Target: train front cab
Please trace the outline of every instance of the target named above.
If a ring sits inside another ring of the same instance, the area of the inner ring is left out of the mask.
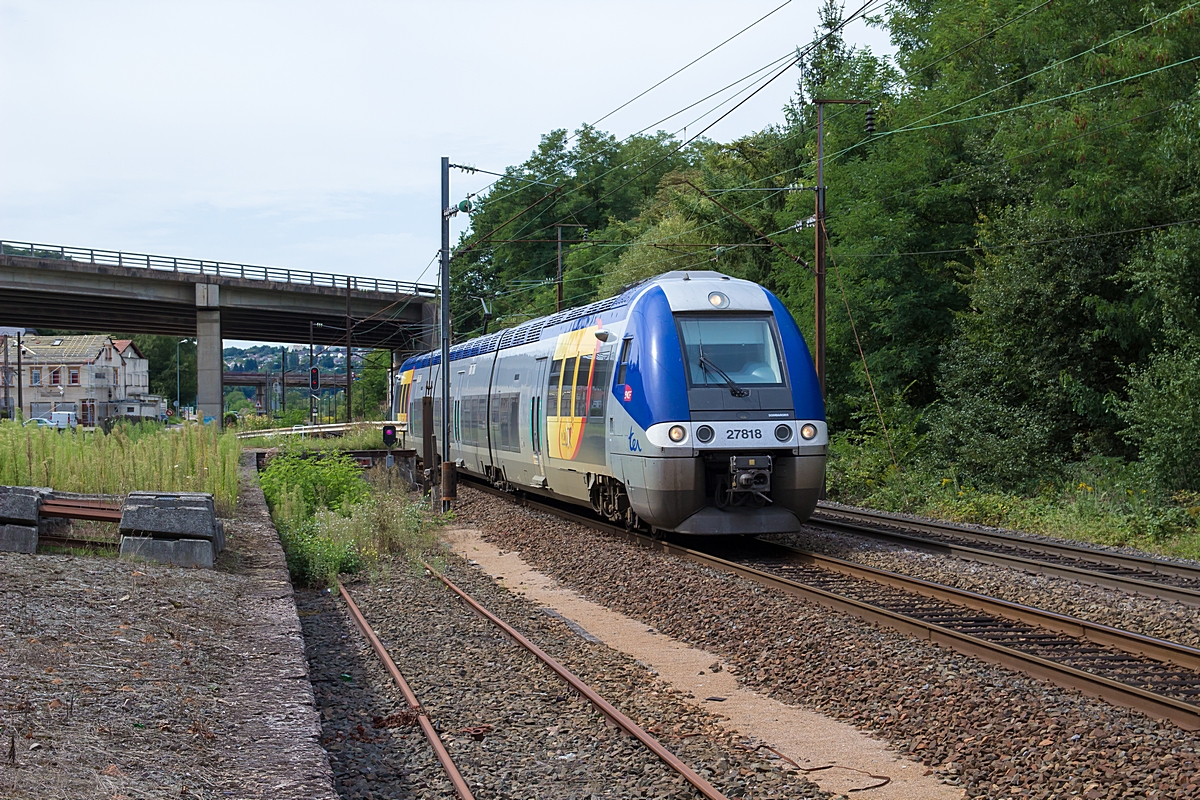
[[[698,280],[665,280],[636,300],[621,346],[614,391],[617,408],[610,421],[609,451],[615,477],[624,483],[632,510],[651,527],[691,534],[753,534],[793,532],[811,515],[823,486],[828,438],[822,401],[809,351],[792,317],[775,297],[755,284],[708,273],[713,279]]]

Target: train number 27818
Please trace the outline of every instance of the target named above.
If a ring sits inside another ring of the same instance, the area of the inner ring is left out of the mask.
[[[763,438],[763,433],[761,429],[729,429],[727,432],[727,440],[750,439],[759,439]]]

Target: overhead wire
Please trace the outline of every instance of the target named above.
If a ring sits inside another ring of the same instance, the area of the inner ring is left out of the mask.
[[[786,0],[780,5],[682,67],[586,126],[593,129],[600,123],[673,78],[768,18],[792,2],[792,0]],[[624,143],[652,128],[684,112],[717,94],[767,69],[789,56],[791,51],[746,76],[664,118],[629,135],[616,144]],[[483,172],[500,177],[508,177],[508,175],[473,168],[474,172]],[[477,195],[487,191],[499,181],[494,181],[475,193]],[[570,134],[564,140],[564,145],[570,143],[578,134]],[[493,201],[509,196],[518,189],[493,199]],[[552,175],[564,175],[565,171],[559,170]],[[611,152],[615,147],[610,147],[601,152]]]
[[[831,36],[840,32],[841,29],[869,11],[874,6],[881,5],[887,0],[867,0],[860,8],[842,21],[834,28],[828,31],[810,43],[802,50],[799,49],[794,58],[789,61],[788,68],[813,50],[817,46]],[[668,155],[672,155],[693,142],[701,136],[708,130],[743,103],[750,98],[746,98],[741,101],[735,107],[707,126],[698,134],[683,142]],[[601,178],[605,177],[616,169],[627,165],[630,161],[627,161],[622,164],[617,166],[598,176],[578,186],[572,187],[564,197],[579,191],[585,188]],[[474,249],[474,247],[487,241],[493,233],[490,232],[474,242],[468,249],[460,251],[459,254],[464,254]],[[780,72],[768,79],[768,83],[776,79],[783,72]],[[635,179],[649,170],[644,170],[633,179]],[[599,201],[594,201],[584,208],[590,207]],[[628,181],[617,189],[618,190],[628,184]],[[611,195],[613,193],[609,191],[604,197]],[[660,159],[656,163],[660,163],[665,159]],[[761,85],[754,93],[761,90]],[[781,59],[777,59],[774,63],[778,63]],[[584,209],[576,209],[576,213]],[[505,226],[509,223],[506,220]],[[724,103],[718,105],[718,107]]]
[[[928,127],[937,127],[989,116],[1020,110],[1035,105],[1040,105],[1062,99],[1081,94],[1121,83],[1188,63],[1195,60],[1200,57],[1196,57],[1179,61],[1134,75],[1108,82],[1098,86],[1090,87],[1051,98],[1006,109],[997,110],[983,115],[975,115],[957,120],[952,120],[928,126],[923,126],[920,128],[904,128],[893,132],[889,132],[889,135],[894,133],[903,132],[907,130],[919,130]],[[992,34],[997,30],[1001,29],[1048,5],[1048,1],[1043,3],[1029,10],[1014,18],[1003,23],[987,33],[958,48],[953,52],[942,57],[936,61],[921,68],[921,72],[941,62],[972,45],[986,38]],[[1051,143],[1031,151],[1004,159],[1009,160],[1016,158],[1066,143],[1082,136],[1093,135],[1109,128],[1122,124],[1126,124],[1156,113],[1164,109],[1158,109],[1153,112],[1143,115],[1139,115],[1112,125],[1076,136],[1069,139]],[[1097,48],[1125,37],[1135,32],[1146,28],[1178,12],[1178,11],[1166,15],[1158,20],[1109,40],[1088,50],[1071,57],[1070,59],[1064,59],[1054,64],[1037,71],[1029,74],[1007,85],[1014,83],[1076,58],[1089,52],[1093,52]],[[923,251],[913,251],[909,253],[885,253],[863,254],[842,253],[843,256],[880,257],[895,255],[918,255],[931,254],[958,253],[970,251],[975,248],[952,248],[954,249]],[[797,169],[812,164],[809,161],[808,163],[795,166],[774,175],[759,178],[740,188],[747,188],[750,184],[759,183],[766,180],[784,175]],[[1148,227],[1123,231],[1084,235],[1083,237],[1068,237],[1062,241],[1078,238],[1087,238],[1091,236],[1095,236],[1112,235],[1118,233],[1131,232],[1139,230],[1147,230],[1163,226],[1148,226]],[[986,168],[986,166],[979,167],[957,176],[949,176],[934,183],[934,185],[958,178],[964,177],[976,171]],[[615,244],[612,246],[623,246],[627,247],[639,244],[649,246],[653,246],[660,243],[636,240],[628,243]],[[848,152],[858,146],[861,146],[862,142],[832,154],[827,157],[831,160]],[[964,104],[983,97],[995,91],[996,90],[990,90],[953,107],[959,107]],[[782,188],[774,189],[767,188],[760,191],[770,191],[772,197],[781,191],[787,190]],[[787,228],[770,235],[779,235],[795,227],[793,225]],[[670,261],[677,260],[677,256],[672,256],[658,261]],[[1190,221],[1183,221],[1176,223],[1170,223],[1167,225],[1178,224],[1184,224]],[[1194,3],[1180,10],[1181,11],[1194,5],[1200,5],[1200,3]],[[719,222],[730,217],[727,214],[725,218],[713,222]],[[577,191],[580,187],[574,187],[571,191]],[[598,259],[593,259],[589,263],[593,263]],[[944,113],[945,109],[936,113]],[[1053,241],[1058,240],[1046,240],[1046,242]],[[752,208],[757,203],[747,208]],[[927,119],[930,117],[926,117],[922,119]],[[728,189],[723,191],[732,191]]]

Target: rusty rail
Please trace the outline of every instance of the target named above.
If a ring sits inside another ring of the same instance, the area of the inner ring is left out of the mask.
[[[63,499],[51,499],[43,502],[38,510],[41,517],[75,519],[104,522],[120,523],[122,511],[120,504],[81,500]]]
[[[731,560],[639,534],[554,505],[527,498],[518,498],[474,481],[472,487],[626,539],[638,545],[741,576],[834,609],[939,644],[966,655],[1013,669],[1062,687],[1070,689],[1174,723],[1187,730],[1200,730],[1200,705],[1157,693],[957,630]],[[1193,648],[977,594],[804,551],[790,549],[808,563],[824,570],[901,589],[919,598],[937,598],[970,609],[985,609],[996,616],[1034,624],[1084,642],[1107,646],[1194,670],[1200,652]]]
[[[416,697],[373,630],[345,588],[339,582],[339,593],[345,601],[353,619],[368,641],[403,694],[410,708],[417,714],[420,726],[452,784],[460,800],[474,800],[473,795],[425,713]]]
[[[476,612],[490,621],[549,667],[611,720],[637,739],[672,769],[682,776],[705,797],[711,800],[729,800],[722,793],[680,760],[657,740],[597,693],[588,685],[518,631],[492,613],[427,563],[425,567],[471,607]]]
[[[1080,582],[1183,603],[1195,607],[1200,606],[1200,566],[1115,552],[1074,544],[1034,539],[1009,533],[979,530],[951,523],[914,520],[887,513],[843,508],[822,503],[810,521],[811,525],[835,531],[893,542],[924,551],[1076,580]]]

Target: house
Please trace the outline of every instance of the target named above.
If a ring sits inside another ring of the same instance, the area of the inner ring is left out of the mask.
[[[46,417],[53,411],[75,411],[82,425],[96,425],[109,418],[116,417],[158,419],[164,408],[162,398],[149,392],[148,361],[130,340],[115,340],[105,335],[56,336],[27,332],[20,340],[20,374],[17,373],[17,338],[9,335],[0,351],[5,371],[3,385],[10,407],[16,406],[19,385],[23,416],[27,418]]]

